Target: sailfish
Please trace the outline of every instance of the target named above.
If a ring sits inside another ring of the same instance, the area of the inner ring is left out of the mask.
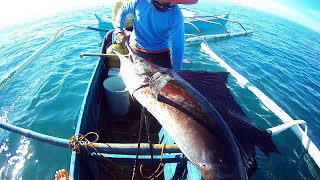
[[[183,153],[200,171],[202,178],[206,180],[217,179],[248,179],[257,168],[255,146],[268,156],[272,152],[279,152],[272,140],[270,135],[266,130],[259,128],[248,119],[245,114],[235,100],[226,85],[228,77],[228,72],[215,72],[183,70],[177,71],[170,69],[160,67],[147,60],[134,56],[128,58],[116,52],[120,59],[120,74],[130,94],[155,117],[171,137]]]

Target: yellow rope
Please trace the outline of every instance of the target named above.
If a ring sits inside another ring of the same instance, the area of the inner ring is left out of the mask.
[[[69,140],[68,145],[69,149],[78,153],[80,153],[80,142],[84,142],[84,144],[87,150],[89,151],[88,148],[88,146],[92,147],[97,154],[98,154],[111,163],[121,169],[123,168],[116,164],[112,161],[101,154],[96,148],[93,143],[94,143],[98,142],[99,138],[99,135],[95,132],[90,132],[85,135],[79,134],[72,136]],[[91,141],[87,139],[88,136],[93,134],[93,135],[97,136],[95,140],[91,142]]]
[[[120,169],[124,169],[123,168],[113,162],[109,159],[103,156],[96,148],[93,143],[97,142],[99,140],[99,136],[97,133],[93,132],[90,132],[85,135],[79,134],[72,136],[69,140],[68,145],[69,149],[78,153],[80,153],[80,142],[84,142],[84,144],[87,150],[89,145],[95,150],[95,152],[103,157],[114,165],[120,168]],[[165,148],[166,144],[163,144],[161,151],[160,162],[157,168],[152,175],[148,176],[145,176],[143,173],[143,164],[140,165],[140,172],[143,178],[152,180],[159,177],[163,172],[164,169],[162,161],[164,148]],[[87,137],[92,134],[96,135],[96,139],[93,141],[88,140]],[[104,165],[103,168],[107,170],[115,179],[117,179]],[[163,168],[160,170],[161,166]]]
[[[69,149],[78,153],[80,153],[80,142],[83,141],[85,142],[86,149],[89,144],[91,144],[94,148],[96,150],[93,144],[91,143],[94,143],[98,141],[99,139],[99,135],[95,132],[90,132],[85,135],[79,134],[72,136],[69,140],[68,145]],[[95,140],[91,142],[91,141],[86,138],[90,135],[92,134],[96,135],[96,139]],[[72,144],[73,146],[73,147],[71,146]]]
[[[163,144],[160,157],[160,162],[157,168],[152,175],[148,176],[145,176],[143,173],[143,164],[140,165],[140,174],[141,174],[143,178],[148,179],[154,180],[154,179],[159,177],[162,173],[164,169],[164,164],[162,162],[164,147],[165,149],[166,144]],[[162,167],[161,171],[158,170]]]

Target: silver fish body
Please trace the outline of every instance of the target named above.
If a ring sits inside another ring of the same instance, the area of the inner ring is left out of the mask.
[[[205,180],[218,179],[248,179],[240,154],[239,149],[231,132],[226,124],[214,107],[196,90],[173,70],[162,68],[142,59],[137,58],[133,61],[119,54],[121,64],[120,73],[130,94],[155,117],[172,138],[184,154],[200,171],[202,176]]]

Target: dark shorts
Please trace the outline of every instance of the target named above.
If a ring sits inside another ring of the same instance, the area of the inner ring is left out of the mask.
[[[139,56],[141,58],[151,61],[153,63],[162,67],[172,69],[171,60],[170,51],[163,52],[159,53],[150,53],[142,52],[138,50],[134,49],[132,49],[134,55]]]

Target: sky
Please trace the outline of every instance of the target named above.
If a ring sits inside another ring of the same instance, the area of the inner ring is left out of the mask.
[[[223,0],[228,1],[234,3],[247,6],[274,14],[295,22],[314,30],[320,33],[320,0]]]
[[[113,2],[116,0],[26,0],[6,0],[4,4],[2,1],[0,8],[0,29],[7,27],[11,25],[23,22],[29,19],[40,17],[48,17],[54,15],[55,13],[73,8],[78,8],[91,6],[99,4],[104,5],[109,2]],[[320,0],[224,0],[224,2],[230,2],[247,6],[268,12],[280,16],[284,17],[316,31],[320,33]]]
[[[39,18],[49,17],[59,12],[71,9],[87,7],[95,6],[101,4],[105,4],[109,1],[115,1],[113,0],[56,0],[5,0],[0,3],[0,29],[19,23],[22,23],[30,19]]]

